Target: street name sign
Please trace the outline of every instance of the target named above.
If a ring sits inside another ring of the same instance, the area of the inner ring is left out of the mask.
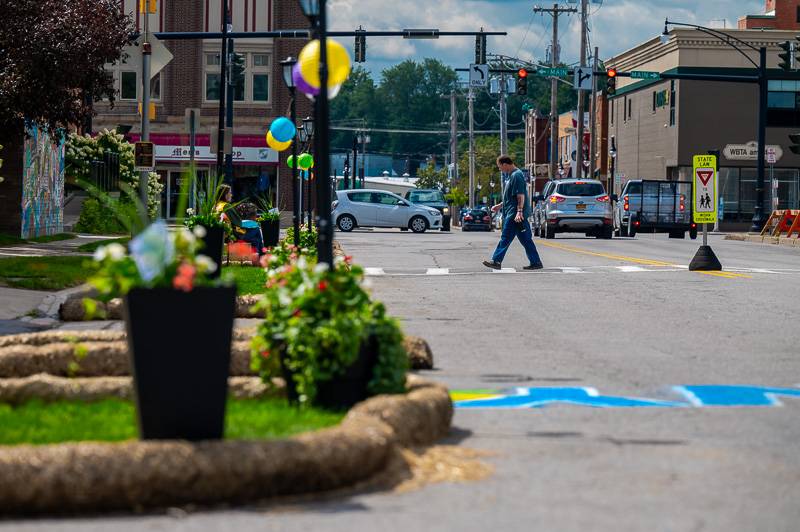
[[[469,87],[485,87],[489,81],[489,66],[486,64],[476,64],[470,64],[469,73]]]
[[[540,67],[536,69],[536,74],[540,76],[551,77],[563,77],[569,75],[569,69],[565,67],[554,67],[556,68],[548,67]]]
[[[715,223],[717,220],[717,210],[718,200],[717,195],[716,176],[717,158],[713,155],[695,155],[693,158],[693,221],[696,223]]]
[[[573,85],[575,90],[592,90],[592,82],[593,72],[591,67],[584,66],[574,67],[574,80]]]
[[[652,79],[656,80],[661,78],[660,73],[656,72],[648,71],[630,71],[630,77],[636,79]]]
[[[134,144],[134,171],[141,172],[150,172],[154,171],[154,146],[153,142],[141,141]]]
[[[745,144],[729,144],[724,147],[723,154],[727,160],[757,160],[758,154],[758,145],[755,141],[751,141]],[[765,156],[769,156],[771,149],[774,153],[776,163],[783,157],[783,150],[781,146],[777,145],[767,145],[765,148]]]

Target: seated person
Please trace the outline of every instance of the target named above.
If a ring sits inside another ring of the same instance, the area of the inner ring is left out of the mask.
[[[241,218],[241,228],[242,232],[236,232],[236,236],[238,240],[246,242],[256,249],[255,251],[259,256],[263,254],[264,245],[263,244],[263,236],[261,230],[260,225],[256,220],[258,216],[258,209],[253,203],[240,203],[235,209]]]

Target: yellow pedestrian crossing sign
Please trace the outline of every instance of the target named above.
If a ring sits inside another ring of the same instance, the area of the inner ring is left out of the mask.
[[[718,205],[716,172],[717,164],[717,157],[714,155],[694,155],[693,160],[693,221],[696,223],[715,223],[717,220],[717,205]]]

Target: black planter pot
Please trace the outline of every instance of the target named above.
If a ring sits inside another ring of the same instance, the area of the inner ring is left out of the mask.
[[[176,439],[195,440],[218,439],[223,437],[236,291],[235,287],[197,287],[189,293],[165,288],[147,289],[138,288],[131,290],[124,300],[125,318],[141,439]]]
[[[280,229],[280,220],[275,220],[273,221],[264,221],[260,223],[265,247],[273,247],[277,245],[279,241]]]
[[[368,398],[367,386],[373,375],[373,371],[377,361],[377,342],[375,338],[371,337],[361,346],[357,360],[341,375],[335,377],[329,381],[317,382],[317,394],[313,401],[315,406],[336,410],[346,409]],[[299,398],[292,375],[284,363],[283,353],[281,353],[281,367],[286,384],[287,398],[291,404],[297,404]]]
[[[220,227],[209,228],[205,226],[206,234],[203,238],[204,245],[200,253],[209,257],[214,261],[217,266],[216,271],[208,276],[211,278],[219,278],[222,267],[222,259],[224,243],[224,229]]]

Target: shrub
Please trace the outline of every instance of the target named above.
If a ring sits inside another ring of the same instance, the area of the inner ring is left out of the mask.
[[[75,227],[75,231],[84,233],[95,234],[120,234],[127,233],[128,229],[118,219],[115,209],[122,210],[127,216],[137,216],[136,209],[132,203],[128,202],[121,202],[118,200],[110,200],[117,203],[116,207],[112,208],[102,204],[98,199],[93,198],[89,198],[84,201],[82,206],[78,222]]]

